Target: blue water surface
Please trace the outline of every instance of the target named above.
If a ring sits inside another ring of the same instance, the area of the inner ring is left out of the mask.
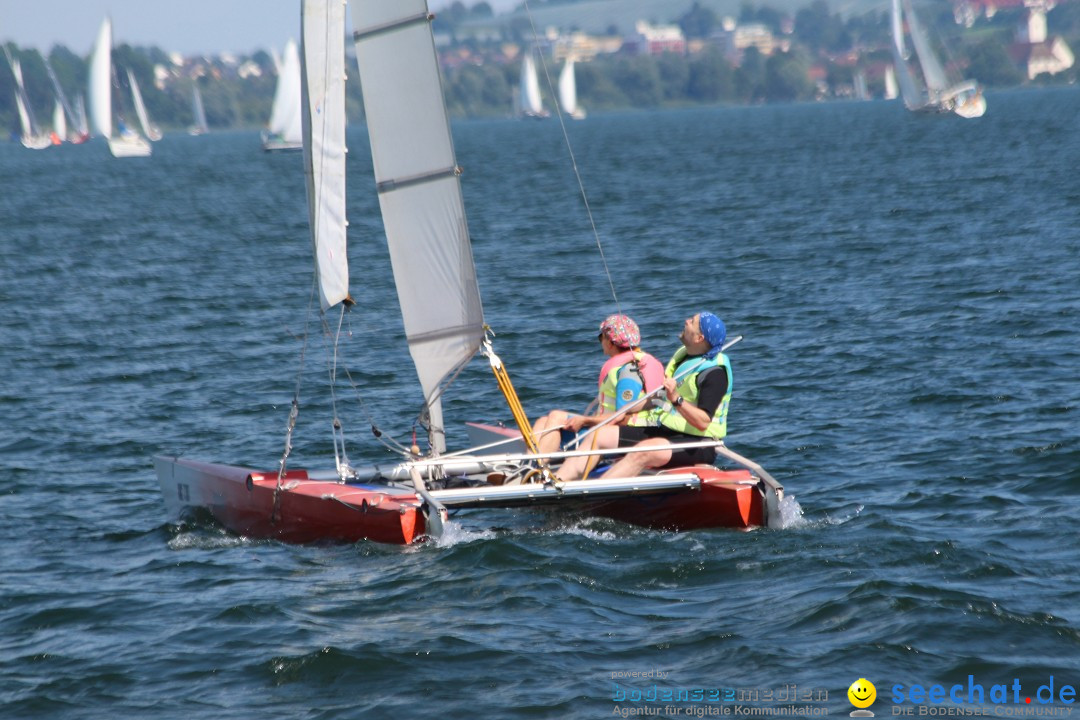
[[[861,677],[878,685],[877,715],[891,714],[891,686],[969,683],[1080,684],[1080,556],[1075,525],[1080,484],[1080,93],[1072,88],[991,94],[985,118],[920,117],[885,102],[701,109],[592,116],[567,128],[597,230],[594,236],[557,122],[466,121],[454,133],[487,320],[529,414],[587,403],[602,356],[594,335],[601,318],[618,308],[638,319],[648,350],[666,358],[687,315],[708,308],[745,339],[730,351],[736,374],[728,444],[769,468],[800,507],[783,530],[675,534],[527,512],[462,513],[441,544],[297,546],[234,537],[210,523],[169,523],[151,465],[159,452],[274,469],[284,446],[288,408],[299,378],[302,407],[292,467],[326,466],[332,451],[324,336],[309,309],[312,274],[301,156],[262,154],[254,132],[164,137],[150,159],[113,160],[101,141],[34,152],[0,143],[0,349],[3,483],[0,493],[0,716],[7,718],[476,718],[600,718],[651,705],[619,701],[619,692],[700,688],[817,689],[828,712],[848,714],[847,686]],[[345,320],[344,361],[358,390],[339,383],[337,400],[354,464],[389,460],[369,426],[408,444],[420,402],[394,296],[363,126],[351,127],[349,182],[352,293],[359,303]],[[509,418],[489,371],[479,361],[465,371],[446,398],[452,444],[464,443],[463,422]],[[723,704],[683,702],[683,715]]]

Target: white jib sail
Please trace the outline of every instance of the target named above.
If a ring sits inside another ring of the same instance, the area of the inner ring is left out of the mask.
[[[377,188],[408,344],[429,407],[433,445],[438,452],[445,449],[441,405],[437,395],[440,382],[477,352],[483,336],[483,313],[446,109],[426,0],[379,0],[352,4],[357,55]]]
[[[300,143],[302,135],[301,108],[301,65],[296,42],[290,39],[285,48],[272,107],[269,130],[289,142]]]
[[[103,22],[99,32],[91,63],[89,79],[89,92],[90,114],[94,131],[102,137],[110,138],[112,131],[111,86],[111,57],[112,41],[111,20],[107,17]]]
[[[320,292],[321,306],[324,311],[348,297],[348,269],[346,239],[346,222],[345,61],[344,57],[345,9],[344,0],[304,0],[301,26],[303,51],[301,78],[301,109],[309,219]]]
[[[149,137],[151,133],[149,120],[140,89],[131,70],[127,69],[127,74],[132,93],[137,116],[144,136]]]
[[[574,66],[574,59],[568,58],[560,75],[558,85],[560,104],[565,113],[573,116],[577,111],[576,80]]]
[[[912,39],[923,73],[925,82],[932,99],[945,90],[949,85],[945,71],[930,46],[929,38],[920,23],[909,2],[905,2],[905,8]]]

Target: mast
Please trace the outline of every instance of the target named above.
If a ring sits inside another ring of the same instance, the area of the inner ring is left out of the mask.
[[[446,449],[439,385],[478,351],[483,337],[483,313],[449,124],[426,0],[376,0],[353,3],[354,36],[378,195],[408,344],[426,400],[431,430],[431,444],[437,453]]]

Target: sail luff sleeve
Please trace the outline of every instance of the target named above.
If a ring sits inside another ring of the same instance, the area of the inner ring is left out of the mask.
[[[345,138],[344,4],[339,0],[304,0],[302,14],[301,98],[305,170],[311,234],[319,284],[321,306],[324,311],[349,296],[348,264],[346,247]]]

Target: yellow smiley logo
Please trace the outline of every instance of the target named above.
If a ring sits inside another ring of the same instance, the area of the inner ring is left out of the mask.
[[[874,685],[864,678],[860,678],[851,685],[848,689],[848,697],[851,704],[858,708],[866,708],[873,704],[876,698],[876,689]]]

